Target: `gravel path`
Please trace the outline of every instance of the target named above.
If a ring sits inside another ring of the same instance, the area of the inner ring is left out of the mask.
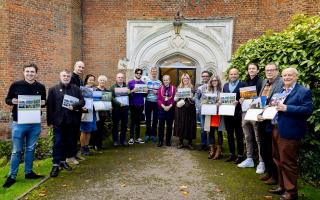
[[[139,145],[140,147],[119,148],[118,150],[110,150],[89,161],[71,173],[64,172],[62,176],[57,179],[50,179],[43,187],[39,189],[43,194],[41,198],[46,197],[46,199],[66,199],[89,200],[93,199],[120,200],[139,200],[143,199],[150,200],[173,200],[182,199],[195,200],[218,199],[225,199],[224,194],[220,192],[211,192],[218,190],[214,184],[209,182],[206,178],[206,171],[200,165],[190,151],[185,149],[178,149],[174,147],[169,147],[159,148],[149,145]],[[84,170],[90,172],[85,174]],[[110,158],[105,158],[106,154]]]

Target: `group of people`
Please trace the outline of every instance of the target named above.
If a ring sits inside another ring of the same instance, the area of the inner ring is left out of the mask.
[[[88,111],[85,107],[85,101],[80,86],[92,88],[93,90],[111,92],[112,96],[112,134],[113,146],[128,146],[136,143],[140,144],[151,141],[159,147],[171,145],[172,134],[180,139],[177,148],[186,148],[195,149],[192,141],[196,138],[197,116],[197,110],[200,116],[201,136],[201,145],[199,150],[205,150],[209,152],[208,159],[216,160],[220,158],[222,154],[223,130],[226,130],[229,149],[229,155],[225,162],[235,162],[239,168],[254,167],[254,151],[258,152],[258,162],[256,173],[267,175],[258,177],[267,184],[279,184],[278,188],[268,191],[277,194],[282,194],[281,199],[297,199],[297,181],[298,173],[297,156],[300,142],[307,130],[306,120],[312,114],[312,99],[310,90],[297,83],[298,71],[294,68],[289,67],[282,71],[282,77],[279,76],[279,67],[274,63],[270,63],[265,66],[265,79],[258,77],[259,67],[254,62],[248,65],[248,78],[243,82],[239,80],[239,71],[235,68],[230,68],[228,82],[223,85],[219,76],[210,74],[207,70],[202,72],[202,85],[197,88],[193,86],[189,75],[185,72],[180,79],[180,83],[177,87],[172,84],[169,75],[164,75],[161,82],[157,77],[157,67],[150,68],[150,77],[147,81],[142,80],[143,69],[135,69],[134,79],[125,84],[123,72],[116,75],[116,82],[110,88],[106,87],[107,77],[103,75],[98,76],[98,86],[95,85],[96,77],[89,73],[83,82],[81,78],[85,65],[81,60],[74,64],[74,71],[64,70],[60,71],[60,82],[49,90],[47,98],[45,86],[37,81],[38,68],[34,63],[23,67],[24,80],[15,82],[11,85],[6,99],[6,103],[13,106],[12,140],[13,144],[9,175],[3,187],[9,187],[14,184],[17,175],[21,152],[25,141],[25,179],[34,179],[43,177],[32,171],[33,157],[36,143],[41,131],[41,124],[17,124],[18,119],[17,108],[19,95],[41,95],[41,107],[47,107],[47,125],[53,129],[53,166],[49,176],[54,177],[58,176],[59,169],[72,170],[70,164],[79,164],[79,160],[84,159],[82,155],[90,155],[89,146],[90,139],[97,149],[101,149],[104,130],[105,121],[110,111]],[[284,99],[276,105],[277,113],[273,120],[266,120],[259,114],[256,121],[243,120],[246,113],[241,108],[244,99],[240,97],[240,87],[256,86],[257,96],[267,96],[267,106],[275,93],[281,93],[285,95]],[[220,93],[236,93],[235,112],[233,116],[201,115],[201,106],[208,101],[208,94],[216,95],[215,104],[220,105]],[[79,100],[66,106],[62,106],[66,94]],[[146,130],[144,140],[140,134],[140,122],[145,116]],[[176,95],[181,89],[190,89],[191,93],[188,97]],[[129,113],[130,113],[130,133],[128,143],[126,134],[127,130]],[[78,142],[80,138],[80,155],[78,151]],[[147,85],[139,89],[137,85]],[[91,120],[82,120],[90,116]],[[246,159],[243,155],[246,149]]]
[[[204,95],[211,91],[215,91],[218,95],[218,99],[216,103],[219,105],[219,93],[236,93],[235,110],[234,116],[220,116],[220,123],[218,128],[210,128],[210,131],[205,131],[205,115],[200,116],[201,126],[201,149],[207,150],[209,144],[209,159],[217,159],[221,153],[222,138],[221,127],[222,123],[226,131],[229,149],[229,157],[224,161],[229,162],[233,161],[240,168],[254,167],[254,152],[257,151],[258,157],[258,164],[256,170],[256,174],[266,174],[258,178],[266,184],[271,185],[278,185],[279,187],[269,190],[270,193],[281,195],[280,199],[298,199],[297,183],[298,175],[298,165],[297,161],[299,148],[302,139],[307,131],[307,120],[313,111],[311,90],[297,83],[298,77],[298,71],[292,67],[285,68],[282,72],[282,78],[279,74],[279,67],[274,63],[270,63],[265,66],[265,80],[258,76],[259,68],[256,63],[249,63],[247,70],[247,79],[243,82],[239,80],[239,73],[237,69],[233,68],[228,71],[229,80],[222,88],[220,78],[216,76],[210,76],[207,71],[202,72],[202,77],[205,84],[199,87],[197,91],[197,98],[201,104],[205,100]],[[245,99],[240,97],[240,88],[250,86],[255,86],[258,97],[266,97],[266,106],[276,106],[277,113],[272,120],[264,119],[262,114],[257,115],[257,120],[244,120],[246,113],[241,106]],[[273,105],[272,97],[280,93],[283,98],[277,104]],[[216,144],[214,136],[215,131],[218,135],[218,143]],[[246,148],[246,159],[244,159],[244,145]],[[234,137],[236,138],[237,155],[236,153]]]

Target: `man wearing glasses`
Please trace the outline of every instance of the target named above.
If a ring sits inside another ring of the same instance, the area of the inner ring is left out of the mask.
[[[198,87],[196,94],[196,103],[198,112],[200,115],[201,133],[201,145],[199,149],[200,151],[202,150],[207,151],[208,149],[207,134],[205,130],[204,132],[205,115],[201,115],[201,103],[205,97],[204,94],[207,90],[207,84],[210,78],[210,72],[208,71],[203,71],[201,75],[202,77],[202,85]]]
[[[146,87],[144,90],[145,93],[140,93],[141,91],[139,92],[136,86],[136,84],[146,84],[141,80],[142,74],[142,69],[136,69],[135,72],[135,77],[134,79],[129,81],[128,83],[128,87],[130,91],[129,102],[130,116],[131,120],[130,131],[130,139],[128,143],[130,145],[134,144],[134,131],[136,134],[136,138],[135,142],[139,144],[143,144],[144,142],[140,137],[140,121],[143,113],[144,105],[144,98],[146,95],[148,90]]]
[[[265,120],[258,123],[258,131],[261,137],[260,140],[260,153],[263,160],[265,164],[265,171],[267,175],[260,177],[260,180],[264,180],[265,184],[272,185],[276,184],[278,179],[277,176],[277,168],[272,158],[272,125],[270,120]],[[265,68],[265,74],[266,78],[263,82],[259,96],[267,96],[267,105],[269,104],[270,100],[275,93],[281,92],[284,84],[282,78],[278,75],[279,73],[278,66],[274,63],[268,63]]]

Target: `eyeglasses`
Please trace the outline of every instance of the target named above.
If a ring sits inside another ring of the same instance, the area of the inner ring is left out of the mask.
[[[272,69],[264,70],[267,72],[273,72],[277,70],[277,68]]]

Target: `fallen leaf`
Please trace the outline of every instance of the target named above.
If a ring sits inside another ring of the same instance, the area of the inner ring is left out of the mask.
[[[62,187],[66,187],[67,185],[68,184],[63,184]]]
[[[89,181],[90,183],[90,179],[88,179],[84,181],[88,183]]]
[[[128,158],[131,162],[132,158],[131,157]]]
[[[188,196],[189,194],[189,192],[188,191],[184,191],[181,193],[185,196]]]
[[[215,192],[220,193],[218,192],[222,192],[222,190],[218,188],[215,188],[214,191]]]
[[[220,175],[223,176],[225,174],[221,173]]]
[[[180,187],[180,191],[183,191],[187,189],[187,186],[183,185],[181,186]]]
[[[124,183],[119,186],[124,187],[126,186],[126,183]]]
[[[264,196],[265,199],[272,199],[272,196]]]
[[[47,195],[44,193],[39,193],[40,198],[41,197],[45,197]]]

